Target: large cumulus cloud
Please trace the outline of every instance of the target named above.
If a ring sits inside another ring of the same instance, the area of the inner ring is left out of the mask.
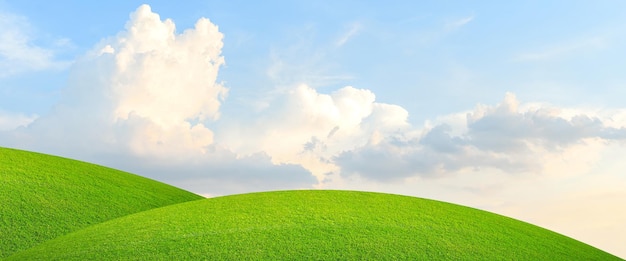
[[[134,171],[140,174],[177,184],[194,178],[196,184],[204,182],[205,188],[195,187],[196,191],[201,193],[211,189],[224,193],[243,192],[242,187],[253,190],[292,187],[311,187],[316,181],[308,171],[297,165],[272,163],[270,157],[260,152],[241,156],[216,143],[213,131],[208,126],[220,118],[220,107],[229,90],[217,80],[219,68],[225,63],[221,51],[223,44],[223,35],[209,19],[202,18],[197,21],[194,28],[178,33],[173,20],[163,20],[145,4],[132,13],[123,31],[112,37],[104,39],[89,52],[78,60],[71,69],[67,86],[63,91],[61,100],[49,114],[38,118],[26,128],[18,129],[3,136],[5,145],[64,155]],[[219,185],[237,180],[249,186],[232,186],[232,190]]]
[[[400,106],[376,102],[374,93],[368,90],[347,86],[327,94],[321,93],[305,84],[275,95],[264,109],[247,116],[250,120],[243,125],[241,121],[223,124],[217,134],[222,142],[235,151],[244,154],[264,151],[277,163],[288,163],[302,165],[313,173],[321,180],[329,173],[338,171],[337,166],[331,162],[332,157],[342,151],[361,147],[373,138],[385,136],[405,129],[409,126],[407,122],[408,112]]]

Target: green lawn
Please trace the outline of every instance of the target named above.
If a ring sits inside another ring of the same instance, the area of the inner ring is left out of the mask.
[[[135,175],[83,162],[47,155],[11,149],[0,148],[0,259],[43,242],[74,231],[115,218],[155,208],[187,201],[201,199],[202,197],[174,187]]]
[[[341,191],[286,191],[235,195],[189,202],[141,212],[93,226],[47,242],[12,256],[8,260],[134,260],[249,260],[253,259],[278,260],[438,260],[442,259],[455,260],[619,260],[619,258],[575,240],[530,224],[487,212],[442,202],[411,197],[376,193]]]

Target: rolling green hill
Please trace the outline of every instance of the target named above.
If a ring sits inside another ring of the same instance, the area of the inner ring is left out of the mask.
[[[141,212],[93,226],[44,243],[10,257],[9,260],[50,260],[131,260],[135,259],[152,260],[245,260],[254,259],[277,260],[442,260],[619,260],[619,258],[575,240],[533,225],[491,213],[447,203],[411,197],[376,193],[341,191],[282,191],[236,195],[195,201]]]
[[[155,208],[203,198],[194,194],[153,180],[116,170],[83,162],[42,154],[4,148],[0,148],[0,259],[43,242],[80,229],[112,219]]]

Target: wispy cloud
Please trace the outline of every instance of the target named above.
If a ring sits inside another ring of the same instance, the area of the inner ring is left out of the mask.
[[[338,83],[345,82],[353,78],[353,76],[345,73],[338,73],[335,69],[338,63],[334,63],[330,57],[337,48],[339,43],[344,44],[360,30],[361,26],[357,24],[352,24],[347,32],[343,33],[341,38],[337,40],[331,38],[326,44],[320,47],[314,44],[320,39],[316,38],[315,27],[309,25],[296,29],[295,39],[273,47],[270,51],[269,59],[270,59],[266,72],[267,77],[276,85],[282,88],[287,86],[291,87],[306,83],[308,85],[316,88],[322,86],[337,85]]]
[[[34,30],[26,17],[4,12],[0,12],[0,78],[7,77],[16,74],[29,71],[36,71],[50,69],[60,69],[68,67],[71,61],[62,61],[55,58],[56,52],[55,47],[65,47],[72,44],[68,39],[58,39],[53,41],[49,47],[42,46],[35,43],[37,37],[33,35]]]
[[[398,22],[399,27],[407,28],[412,32],[409,34],[405,31],[394,32],[400,34],[404,38],[409,40],[410,45],[410,49],[415,48],[416,45],[435,45],[440,43],[446,39],[449,36],[454,34],[469,24],[476,18],[473,14],[462,18],[449,19],[438,17],[434,18],[430,17],[420,17],[418,16]]]
[[[563,43],[547,47],[542,48],[542,50],[528,52],[524,52],[517,55],[514,58],[515,61],[541,61],[559,58],[569,55],[587,51],[596,50],[606,47],[608,43],[607,39],[600,37],[591,37],[591,38],[570,42]]]
[[[340,47],[347,43],[349,40],[360,32],[362,28],[362,24],[356,22],[349,25],[347,30],[339,37],[335,43],[335,47]]]
[[[474,20],[474,15],[471,15],[466,17],[451,21],[445,24],[445,29],[449,31],[458,29],[468,24]]]

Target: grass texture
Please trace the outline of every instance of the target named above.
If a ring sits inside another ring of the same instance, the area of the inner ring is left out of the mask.
[[[49,155],[4,148],[0,148],[0,260],[12,254],[65,234],[112,219],[155,208],[203,198],[192,193],[152,180],[120,171],[96,165]]]
[[[578,241],[536,226],[492,213],[452,204],[412,197],[366,192],[305,190],[256,193],[227,196],[184,203],[138,213],[89,227],[47,242],[12,256],[7,260],[261,260],[621,260],[614,256]]]

